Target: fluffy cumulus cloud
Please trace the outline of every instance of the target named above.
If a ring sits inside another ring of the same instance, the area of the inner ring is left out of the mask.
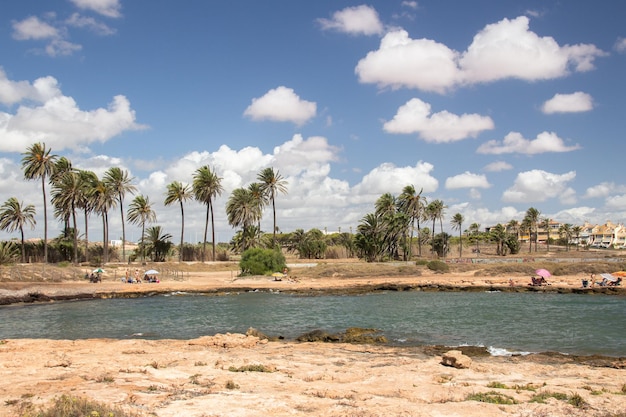
[[[614,46],[614,48],[617,52],[622,53],[626,52],[626,38],[621,37],[619,38],[618,38]]]
[[[111,18],[117,18],[121,17],[121,5],[119,0],[70,0],[75,6],[81,9],[86,10],[92,11],[104,16]]]
[[[365,58],[361,59],[356,66],[355,70],[360,82],[377,84],[381,87],[390,87],[396,89],[404,87],[443,93],[457,83],[460,77],[459,70],[456,64],[458,54],[445,45],[429,39],[411,39],[405,30],[396,30],[388,33],[382,38],[379,49],[368,53]]]
[[[252,102],[244,112],[244,115],[256,121],[267,120],[283,122],[291,122],[301,126],[316,115],[317,109],[316,103],[301,99],[292,89],[284,86],[280,86],[275,89],[269,90],[266,94],[261,97],[252,99]]]
[[[4,138],[0,143],[0,151],[21,152],[35,142],[44,141],[51,147],[58,150],[83,148],[95,141],[104,142],[128,130],[137,130],[145,127],[135,122],[135,113],[126,97],[119,95],[114,97],[107,107],[93,110],[82,110],[72,97],[63,95],[55,78],[49,77],[39,78],[33,82],[8,80],[4,72],[0,71],[0,102],[7,104],[20,104],[14,113],[0,112],[0,135]]]
[[[515,78],[530,81],[552,79],[565,76],[571,71],[588,71],[594,68],[594,59],[608,54],[591,44],[560,45],[551,37],[541,37],[529,29],[529,19],[525,15],[514,19],[504,19],[496,23],[488,25],[477,34],[465,52],[455,51],[445,45],[429,39],[411,39],[405,30],[395,30],[388,33],[382,39],[378,50],[370,52],[357,64],[355,71],[359,78],[360,82],[377,84],[381,87],[399,88],[403,87],[443,93],[457,86]]]
[[[349,7],[342,10],[335,12],[330,19],[321,18],[317,20],[323,30],[333,30],[354,35],[375,35],[382,34],[384,29],[377,12],[373,7],[365,5]]]
[[[579,144],[567,146],[562,139],[552,132],[542,132],[534,139],[525,139],[520,132],[509,132],[502,141],[492,140],[484,143],[477,149],[477,153],[486,154],[502,154],[517,153],[531,155],[552,152],[568,152],[577,150],[581,148]]]
[[[53,26],[45,22],[34,16],[31,16],[21,21],[13,21],[13,38],[17,40],[37,40],[55,38],[59,37],[59,31]]]
[[[398,167],[392,163],[384,163],[375,168],[365,175],[359,184],[354,187],[353,192],[369,202],[373,197],[378,198],[381,194],[389,192],[395,194],[399,194],[406,185],[418,184],[425,194],[436,191],[439,185],[438,180],[431,175],[434,168],[432,164],[420,161],[414,166]]]
[[[420,137],[429,142],[451,142],[461,140],[470,137],[476,137],[481,131],[494,129],[494,124],[491,118],[475,114],[456,115],[446,111],[431,113],[431,105],[416,98],[415,97],[399,108],[393,119],[385,123],[383,127],[386,132],[403,134],[418,133]]]
[[[461,174],[447,178],[445,182],[445,188],[448,189],[471,188],[488,188],[492,186],[488,181],[485,175],[472,173],[467,171]]]
[[[593,100],[590,94],[582,92],[577,92],[570,94],[556,94],[550,99],[545,102],[542,107],[542,111],[547,114],[558,113],[572,113],[589,111],[593,109]]]
[[[620,185],[613,182],[604,182],[588,188],[587,189],[583,197],[584,198],[603,198],[607,197],[612,194],[617,193],[626,193],[626,185]]]
[[[551,173],[541,170],[532,170],[519,173],[512,187],[506,190],[503,194],[502,200],[506,202],[519,203],[530,203],[543,202],[549,199],[558,198],[563,203],[571,203],[575,201],[574,191],[567,185],[575,179],[576,175],[576,171],[571,171],[564,174],[557,174]]]

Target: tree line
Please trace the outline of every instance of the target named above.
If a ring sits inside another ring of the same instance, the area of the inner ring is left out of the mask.
[[[256,182],[233,190],[226,203],[225,211],[229,225],[238,229],[230,242],[230,249],[239,254],[253,247],[279,248],[298,253],[301,257],[314,258],[325,257],[329,242],[343,246],[349,256],[356,256],[371,262],[395,259],[411,260],[417,248],[417,257],[423,257],[423,246],[429,246],[430,255],[444,257],[449,253],[451,236],[444,232],[443,221],[447,207],[442,200],[437,199],[430,201],[412,185],[406,185],[398,197],[386,192],[376,200],[373,212],[367,214],[360,220],[355,233],[340,233],[336,239],[327,239],[318,228],[305,232],[301,228],[292,233],[277,235],[276,200],[278,195],[287,193],[287,182],[276,169],[268,167],[258,173]],[[104,263],[109,262],[109,216],[115,208],[119,208],[122,230],[122,261],[126,262],[126,221],[141,228],[141,238],[135,258],[163,261],[176,246],[171,242],[172,237],[156,225],[157,217],[149,197],[139,194],[128,172],[118,167],[110,167],[100,179],[93,171],[74,168],[69,159],[52,154],[44,143],[35,143],[23,153],[21,162],[25,180],[40,181],[43,200],[44,234],[43,243],[43,262],[48,262],[48,210],[47,185],[51,186],[50,201],[54,210],[54,217],[63,223],[63,240],[68,243],[64,257],[73,262],[90,261],[90,252],[88,230],[91,215],[99,216],[102,222],[102,250],[99,256]],[[186,249],[184,242],[185,202],[194,199],[206,207],[204,233],[200,255],[202,263],[206,260],[209,224],[211,229],[211,259],[216,261],[215,223],[215,199],[223,193],[222,179],[211,166],[205,165],[195,170],[190,185],[174,180],[166,186],[164,202],[166,206],[178,204],[181,214],[180,243],[178,247],[178,260],[183,262]],[[479,251],[479,241],[495,242],[498,255],[514,254],[520,251],[520,232],[529,234],[529,251],[537,247],[538,227],[548,231],[548,251],[550,242],[550,218],[540,218],[540,212],[531,206],[520,223],[515,220],[490,228],[488,233],[482,232],[479,224],[473,223],[464,231],[465,216],[457,212],[453,215],[449,226],[458,232],[459,257],[463,252],[463,240],[476,244],[475,251]],[[36,226],[34,205],[21,202],[15,197],[10,197],[0,208],[0,229],[10,232],[19,231],[21,238],[21,261],[26,262],[24,228]],[[273,229],[271,235],[262,231],[260,225],[264,210],[269,205],[273,211]],[[559,228],[559,236],[567,242],[581,233],[581,227],[567,224]],[[84,226],[81,242],[84,246],[83,253],[79,254],[78,214],[83,216]],[[127,195],[135,195],[125,212],[124,205]],[[9,248],[4,246],[0,248],[0,258]]]

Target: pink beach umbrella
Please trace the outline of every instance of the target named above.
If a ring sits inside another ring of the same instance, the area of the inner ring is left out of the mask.
[[[548,278],[551,277],[551,273],[548,270],[544,269],[538,269],[534,272],[539,276],[544,278]]]

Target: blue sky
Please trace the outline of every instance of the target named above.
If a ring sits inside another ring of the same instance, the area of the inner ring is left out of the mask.
[[[382,193],[399,194],[405,185],[412,184],[430,200],[441,199],[447,205],[445,225],[456,212],[465,216],[466,227],[475,222],[485,226],[522,218],[528,207],[536,207],[544,217],[575,224],[626,220],[626,183],[621,174],[625,162],[626,74],[626,2],[613,2],[610,7],[594,1],[516,1],[484,0],[465,2],[438,0],[404,1],[225,1],[25,0],[4,5],[0,28],[0,203],[13,196],[37,208],[39,226],[26,237],[43,237],[42,200],[38,183],[23,181],[21,155],[32,143],[44,141],[56,155],[68,157],[76,167],[101,174],[112,165],[128,170],[139,190],[154,203],[158,224],[175,237],[180,234],[180,211],[177,206],[163,207],[166,185],[174,180],[190,184],[194,170],[208,163],[223,179],[224,192],[216,204],[217,240],[228,241],[234,232],[226,220],[224,206],[233,188],[248,186],[262,169],[272,165],[288,182],[288,194],[276,198],[278,225],[282,231],[316,228],[332,231],[354,229]],[[195,202],[187,202],[185,211],[186,241],[201,241],[205,211]],[[121,235],[119,215],[110,215],[111,238]],[[90,240],[97,239],[101,222],[94,216],[90,222]],[[139,240],[139,229],[129,225],[126,239]],[[271,211],[265,213],[262,229],[272,231]],[[60,233],[60,222],[50,220],[50,237]]]

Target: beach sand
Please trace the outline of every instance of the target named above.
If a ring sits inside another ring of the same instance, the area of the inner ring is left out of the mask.
[[[584,358],[545,354],[507,357],[472,355],[470,367],[463,369],[441,365],[444,351],[425,347],[403,348],[371,345],[271,342],[252,336],[229,334],[203,337],[195,340],[51,340],[13,339],[0,341],[0,416],[18,416],[29,407],[45,406],[61,395],[66,394],[119,406],[140,416],[410,416],[508,416],[531,417],[554,416],[624,416],[626,412],[626,358]],[[386,285],[408,285],[511,288],[508,276],[478,277],[472,272],[438,274],[427,271],[418,276],[346,278],[336,277],[308,279],[301,274],[296,278],[277,281],[270,277],[237,278],[233,271],[188,273],[181,281],[164,279],[158,284],[127,284],[107,280],[97,284],[76,281],[48,283],[0,282],[0,298],[17,297],[34,293],[54,297],[90,294],[130,296],[145,291],[218,291],[225,288],[242,290],[317,291]],[[549,289],[580,290],[581,276],[552,277]],[[495,404],[468,399],[470,395],[491,393],[512,398],[517,404]],[[531,402],[532,397],[542,393],[562,394],[566,399],[547,397],[546,402]],[[528,277],[513,277],[514,285],[526,291]]]

